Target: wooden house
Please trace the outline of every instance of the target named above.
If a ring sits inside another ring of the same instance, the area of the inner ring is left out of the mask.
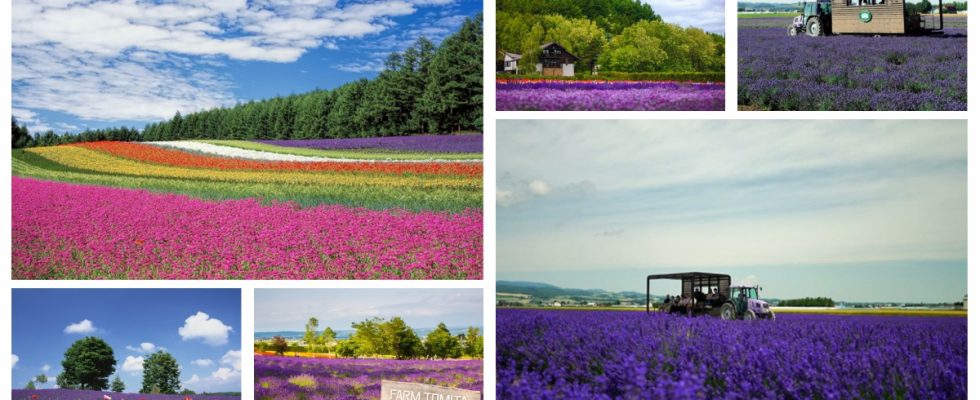
[[[540,46],[541,52],[539,58],[539,62],[536,66],[536,70],[546,76],[574,76],[575,72],[574,69],[575,63],[579,58],[571,54],[563,47],[557,43],[551,42]]]
[[[500,51],[503,56],[503,61],[498,68],[498,72],[510,73],[517,74],[519,73],[519,68],[518,61],[523,57],[519,54],[511,53],[504,51]]]
[[[906,19],[905,12],[905,0],[832,0],[831,24],[833,33],[838,34],[902,34],[913,33],[919,30],[919,20],[916,15]]]

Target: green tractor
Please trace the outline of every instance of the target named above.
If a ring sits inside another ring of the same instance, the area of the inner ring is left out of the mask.
[[[804,2],[803,5],[802,13],[794,18],[788,29],[788,36],[796,36],[801,33],[805,33],[812,37],[824,36],[831,33],[831,1],[826,1],[808,2]]]

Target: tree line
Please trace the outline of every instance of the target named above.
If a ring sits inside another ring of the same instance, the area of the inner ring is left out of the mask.
[[[835,302],[831,298],[821,297],[805,297],[807,298],[795,299],[779,300],[778,305],[781,306],[804,307],[835,307]]]
[[[14,148],[102,140],[152,141],[188,139],[306,139],[386,136],[426,133],[449,133],[463,131],[477,131],[482,129],[482,14],[466,20],[457,32],[449,36],[437,47],[426,38],[420,38],[404,52],[390,54],[384,64],[384,68],[375,79],[360,79],[330,90],[316,90],[306,93],[244,103],[182,115],[178,112],[170,120],[147,124],[141,132],[127,127],[90,130],[75,134],[56,135],[53,131],[32,135],[14,119]]]
[[[61,363],[63,371],[55,378],[59,388],[68,389],[102,391],[109,390],[119,393],[124,392],[126,388],[124,382],[116,375],[110,384],[109,377],[116,372],[115,367],[117,363],[113,350],[105,341],[97,337],[86,337],[73,343],[65,353]],[[143,372],[142,385],[138,393],[149,394],[195,394],[189,389],[181,389],[180,376],[180,368],[175,358],[165,351],[158,351],[147,356],[143,362]],[[47,375],[39,375],[28,382],[26,389],[36,389],[35,383],[48,383]]]
[[[725,40],[723,36],[692,27],[685,28],[665,22],[647,4],[634,0],[576,0],[544,1],[500,0],[498,4],[496,37],[498,49],[497,60],[502,61],[504,51],[521,54],[519,65],[522,72],[533,72],[538,61],[543,43],[556,42],[578,58],[575,71],[589,75],[595,66],[600,73],[608,71],[636,73],[643,72],[711,72],[724,71]]]
[[[267,342],[263,341],[255,344],[259,351],[272,351],[279,355],[283,355],[289,351],[326,352],[347,358],[379,356],[392,356],[398,359],[444,359],[466,357],[483,358],[483,337],[478,328],[470,326],[465,334],[453,335],[444,323],[440,323],[437,327],[422,338],[398,316],[386,320],[376,317],[353,323],[354,333],[347,339],[337,340],[335,332],[326,326],[321,333],[317,331],[319,325],[316,318],[310,318],[306,326],[302,344],[292,345],[282,336],[276,336]]]

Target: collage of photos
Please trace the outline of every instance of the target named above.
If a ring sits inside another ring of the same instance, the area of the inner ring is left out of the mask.
[[[970,399],[969,322],[969,126],[978,116],[968,110],[967,0],[14,0],[8,3],[10,56],[0,70],[10,76],[10,189],[4,189],[5,271],[0,277],[0,342],[8,345],[10,374],[0,380],[0,390],[14,400],[306,400],[745,399]]]

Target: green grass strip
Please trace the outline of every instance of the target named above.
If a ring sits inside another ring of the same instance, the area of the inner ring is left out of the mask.
[[[283,154],[317,157],[366,160],[482,160],[483,155],[479,153],[429,153],[407,152],[395,152],[388,150],[375,151],[370,149],[360,150],[328,150],[297,147],[279,146],[256,142],[236,140],[194,140],[199,142],[251,150]]]

